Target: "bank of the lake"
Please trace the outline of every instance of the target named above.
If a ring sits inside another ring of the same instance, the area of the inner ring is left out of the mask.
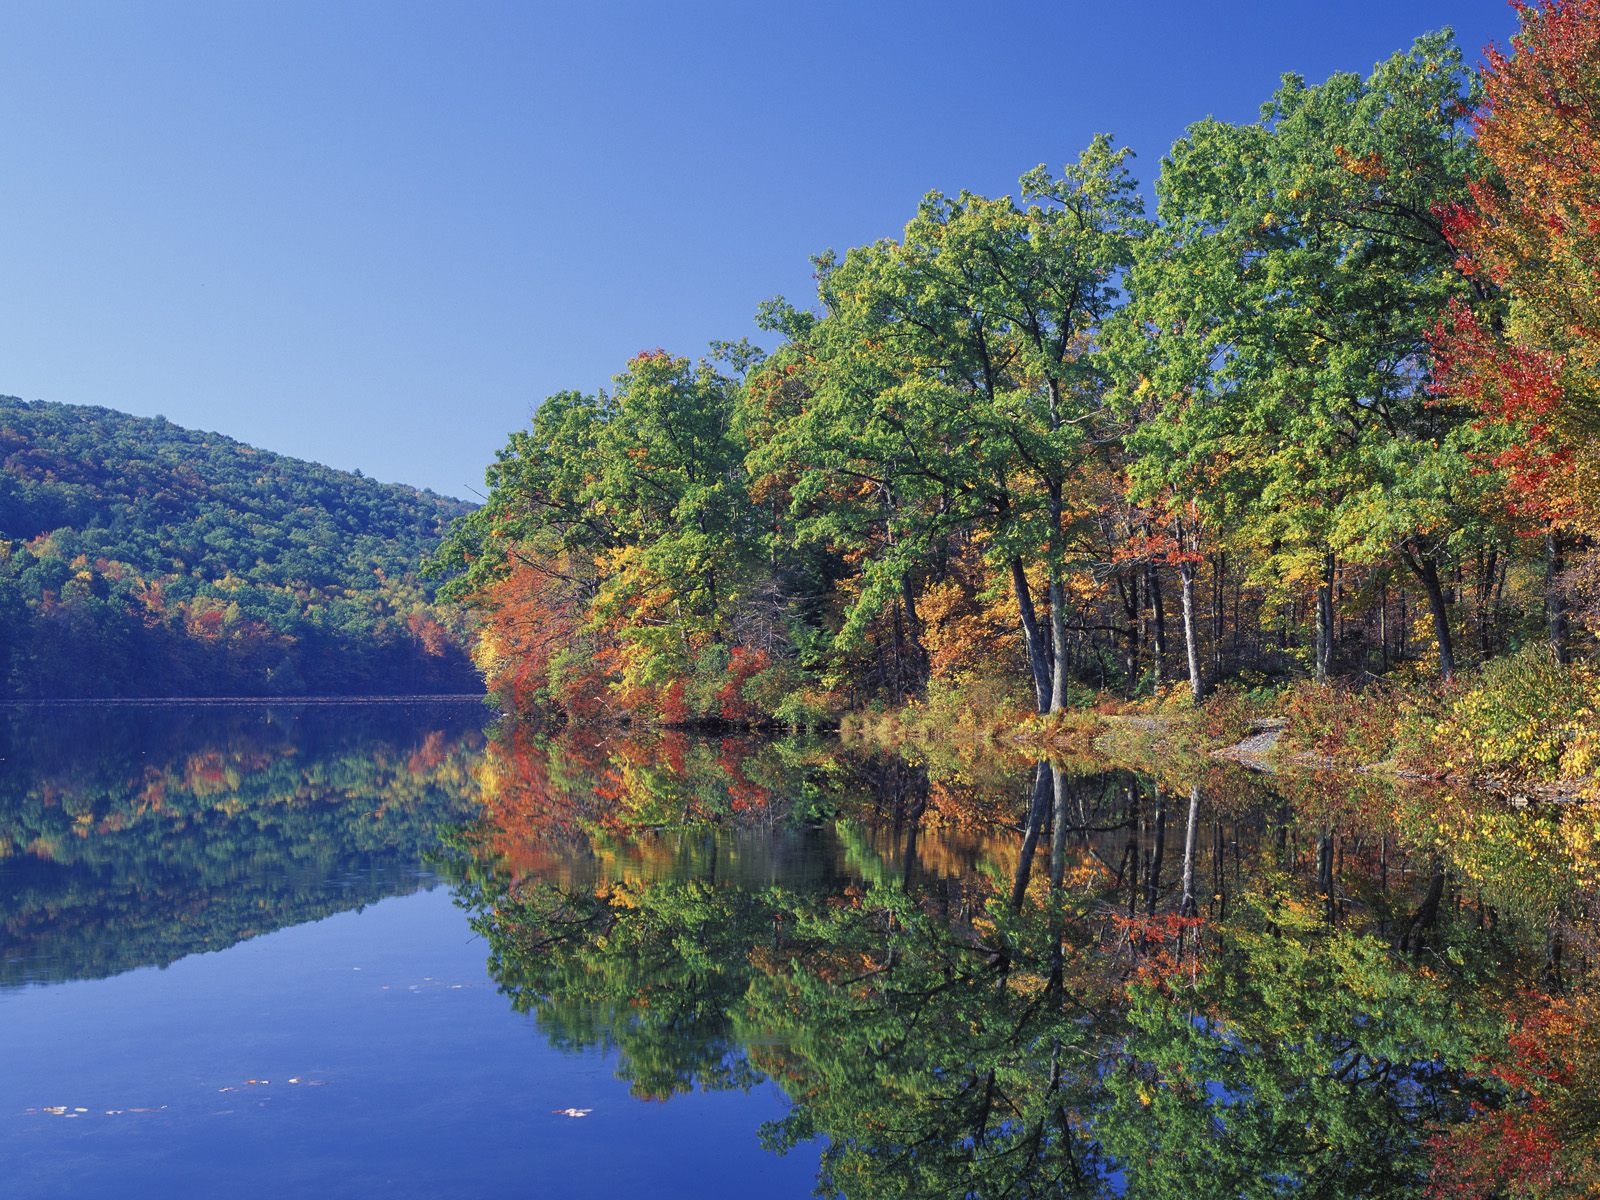
[[[1012,749],[1027,756],[1094,755],[1111,764],[1137,768],[1167,761],[1222,756],[1258,769],[1343,770],[1397,778],[1446,781],[1559,799],[1600,799],[1600,672],[1590,665],[1558,663],[1540,646],[1495,661],[1448,684],[1370,680],[1361,687],[1304,681],[1271,687],[1224,682],[1197,705],[1183,682],[1158,695],[1134,701],[1107,694],[1085,694],[1075,706],[1050,714],[1031,713],[1018,696],[935,682],[926,697],[894,708],[853,713],[840,722],[844,736],[886,746],[935,744],[989,751]]]

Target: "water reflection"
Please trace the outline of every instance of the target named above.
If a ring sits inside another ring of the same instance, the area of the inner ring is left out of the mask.
[[[777,1082],[789,1106],[761,1135],[773,1151],[821,1145],[820,1190],[844,1196],[1584,1196],[1600,1185],[1600,1010],[1593,986],[1597,824],[1595,810],[1345,779],[1261,776],[1211,763],[1168,763],[1142,774],[1091,762],[928,761],[847,753],[834,743],[541,731],[511,724],[483,739],[479,708],[85,711],[15,716],[0,728],[0,987],[101,976],[198,953],[445,878],[490,949],[489,971],[510,1005],[563,1050],[610,1053],[635,1097],[656,1099]]]
[[[1411,1196],[1447,1186],[1460,1195],[1581,1195],[1595,1181],[1597,1036],[1588,1024],[1594,814],[1577,810],[1515,810],[1498,799],[1324,779],[1271,780],[1207,764],[1147,776],[1088,764],[1037,764],[1010,772],[847,758],[822,745],[700,741],[670,736],[608,741],[511,731],[489,747],[483,775],[486,818],[463,841],[461,900],[492,947],[491,974],[557,1045],[616,1048],[622,1074],[644,1098],[778,1080],[792,1107],[764,1136],[775,1151],[822,1139],[822,1192],[850,1196]]]
[[[120,708],[15,709],[0,721],[0,987],[101,977],[231,945],[243,939],[416,889],[427,877],[420,862],[442,826],[465,821],[471,812],[469,783],[481,744],[482,709],[470,704],[426,707]]]

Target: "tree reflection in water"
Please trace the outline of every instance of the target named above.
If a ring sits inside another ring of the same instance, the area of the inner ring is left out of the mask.
[[[342,911],[423,886],[423,856],[437,846],[438,828],[467,820],[483,715],[481,705],[429,705],[12,709],[0,728],[0,987],[106,976],[142,966],[164,966],[188,954],[222,949],[249,937]]]
[[[1313,779],[1266,780],[1209,764],[1157,778],[1072,762],[1006,770],[850,757],[823,743],[695,740],[677,734],[608,739],[507,729],[490,744],[481,773],[485,818],[457,841],[460,899],[492,947],[491,973],[557,1045],[616,1048],[620,1071],[642,1098],[776,1080],[790,1098],[790,1113],[763,1133],[778,1152],[819,1137],[824,1144],[819,1191],[848,1196],[1241,1196],[1582,1195],[1595,1182],[1594,1049],[1587,968],[1593,899],[1592,813],[1544,809],[1518,813],[1492,798]]]

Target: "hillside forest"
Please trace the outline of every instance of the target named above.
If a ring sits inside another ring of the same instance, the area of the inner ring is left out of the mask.
[[[769,347],[721,342],[701,361],[654,349],[629,360],[609,390],[551,395],[490,466],[488,503],[457,521],[432,566],[479,619],[474,655],[492,690],[507,706],[665,723],[825,724],[852,710],[959,696],[965,705],[1058,712],[1107,694],[1199,701],[1219,687],[1249,691],[1299,679],[1430,688],[1497,669],[1536,680],[1541,703],[1571,695],[1574,721],[1600,696],[1591,668],[1600,602],[1600,109],[1600,0],[1518,6],[1519,31],[1474,68],[1448,32],[1429,33],[1371,70],[1314,83],[1287,74],[1252,124],[1196,121],[1158,163],[1149,212],[1127,149],[1100,135],[1060,171],[1028,170],[1015,195],[927,194],[898,237],[815,258],[815,303],[766,302],[757,317]]]
[[[459,640],[439,619],[416,565],[468,505],[435,495],[268,453],[224,437],[107,410],[0,398],[0,691],[19,698],[461,692],[481,688]]]

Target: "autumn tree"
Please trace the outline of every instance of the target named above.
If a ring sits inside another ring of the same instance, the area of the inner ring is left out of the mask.
[[[1600,4],[1593,0],[1550,0],[1539,5],[1516,5],[1522,22],[1509,53],[1490,47],[1483,75],[1483,101],[1474,121],[1484,169],[1446,216],[1447,233],[1462,253],[1461,269],[1501,293],[1502,304],[1488,314],[1457,304],[1437,329],[1442,395],[1468,403],[1511,434],[1497,461],[1507,472],[1506,503],[1515,515],[1544,533],[1552,586],[1567,550],[1600,532],[1600,314],[1600,173]],[[1565,654],[1565,617],[1558,588],[1553,586],[1549,612],[1550,639],[1559,654]]]
[[[806,463],[790,490],[818,532],[836,529],[838,519],[823,502],[843,486],[884,513],[881,544],[862,568],[865,583],[846,630],[896,597],[915,629],[914,596],[942,540],[960,533],[981,541],[985,560],[1014,593],[1039,711],[1059,710],[1066,696],[1067,579],[1089,499],[1077,487],[1083,468],[1094,460],[1107,373],[1096,335],[1118,298],[1117,283],[1143,227],[1140,202],[1125,166],[1126,153],[1101,136],[1057,180],[1040,168],[1022,178],[1022,200],[932,193],[902,235],[819,262],[824,317],[811,331],[814,382],[812,401],[776,433],[778,461]]]
[[[1442,573],[1455,553],[1482,533],[1483,511],[1474,429],[1459,405],[1439,404],[1429,393],[1427,333],[1448,301],[1472,297],[1472,283],[1457,270],[1437,209],[1462,195],[1475,152],[1463,117],[1472,95],[1469,76],[1448,34],[1434,34],[1378,66],[1368,79],[1340,74],[1315,87],[1290,74],[1252,126],[1200,121],[1172,148],[1157,183],[1160,230],[1143,244],[1134,273],[1132,319],[1147,345],[1129,391],[1149,423],[1132,434],[1134,486],[1153,496],[1167,491],[1234,527],[1256,550],[1260,570],[1285,586],[1313,585],[1317,595],[1317,675],[1330,671],[1337,562],[1404,564],[1428,596],[1443,676],[1456,665]]]
[[[530,429],[513,433],[488,473],[488,502],[457,525],[435,562],[452,576],[446,594],[470,599],[483,610],[487,625],[479,647],[504,660],[507,671],[522,671],[530,656],[554,673],[555,693],[577,677],[592,681],[583,691],[614,691],[625,709],[649,709],[671,721],[687,717],[684,687],[706,654],[726,658],[726,636],[754,549],[754,533],[741,465],[744,451],[732,428],[738,379],[716,366],[652,351],[634,357],[610,394],[560,393],[537,409]],[[537,683],[523,693],[539,695]]]

